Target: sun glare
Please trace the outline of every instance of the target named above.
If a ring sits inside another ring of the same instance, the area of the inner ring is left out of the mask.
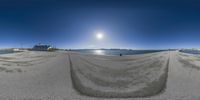
[[[98,55],[104,55],[106,53],[102,50],[94,50],[94,53]]]
[[[102,40],[104,38],[104,34],[102,33],[98,33],[97,32],[96,37],[98,40]]]

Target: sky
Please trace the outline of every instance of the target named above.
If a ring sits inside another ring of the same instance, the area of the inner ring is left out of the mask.
[[[53,45],[59,48],[64,48],[68,49],[73,48],[79,49],[98,48],[117,48],[140,49],[157,49],[180,48],[200,48],[200,1],[196,0],[64,0],[0,0],[0,48],[25,47],[31,47],[36,44],[40,43]],[[103,33],[103,38],[99,40],[96,36],[97,33]]]

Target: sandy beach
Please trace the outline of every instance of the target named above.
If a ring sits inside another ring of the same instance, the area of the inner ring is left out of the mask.
[[[179,51],[168,51],[153,53],[136,55],[126,56],[108,56],[81,54],[73,52],[60,51],[56,52],[41,52],[29,51],[10,54],[0,54],[0,99],[3,100],[199,100],[200,86],[200,56],[177,52]]]

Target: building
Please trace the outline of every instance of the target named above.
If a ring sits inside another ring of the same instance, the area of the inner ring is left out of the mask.
[[[39,44],[37,45],[35,45],[32,49],[32,50],[37,51],[51,51],[53,49],[51,45]]]

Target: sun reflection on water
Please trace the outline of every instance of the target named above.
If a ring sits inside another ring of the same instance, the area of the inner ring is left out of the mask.
[[[101,50],[94,50],[94,54],[101,55],[105,55],[105,51]]]

